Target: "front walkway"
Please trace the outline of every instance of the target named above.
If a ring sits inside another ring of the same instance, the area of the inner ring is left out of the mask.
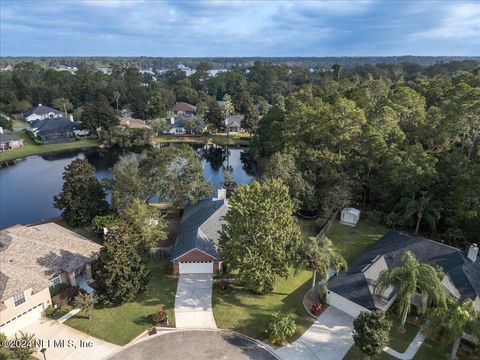
[[[394,357],[398,359],[405,360],[412,360],[423,343],[425,339],[425,334],[421,331],[419,331],[415,338],[413,340],[408,347],[405,352],[401,353],[397,352],[397,351],[392,349],[388,346],[383,349],[383,351]]]
[[[86,334],[49,318],[42,317],[42,318],[21,331],[25,333],[34,334],[37,340],[43,340],[43,347],[47,349],[44,357],[49,360],[80,360],[84,359],[95,360],[100,360],[120,349],[120,346],[109,343]],[[33,356],[43,360],[44,358],[42,354],[37,352]]]
[[[352,332],[353,330],[353,317],[330,305],[319,317],[315,323],[298,339],[294,343],[283,347],[277,350],[277,354],[285,360],[342,360],[353,344]]]
[[[213,274],[184,274],[179,276],[175,302],[175,321],[176,327],[181,329],[190,328],[206,328],[213,329],[217,328],[213,314],[212,307],[212,298]]]

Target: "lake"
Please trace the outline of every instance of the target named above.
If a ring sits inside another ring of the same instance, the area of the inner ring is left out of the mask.
[[[31,156],[19,161],[15,164],[0,169],[0,229],[16,224],[28,224],[42,221],[60,215],[60,211],[53,207],[53,196],[60,192],[63,184],[62,174],[66,165],[76,158],[87,159],[95,168],[95,174],[98,179],[108,178],[112,177],[111,169],[122,154],[128,154],[130,151],[115,149],[102,149],[85,151],[79,150],[50,154]],[[256,167],[247,158],[248,148],[211,146],[207,148],[200,146],[192,145],[202,161],[205,179],[212,182],[217,189],[223,181],[223,171],[228,168],[236,184],[249,184],[256,173]]]

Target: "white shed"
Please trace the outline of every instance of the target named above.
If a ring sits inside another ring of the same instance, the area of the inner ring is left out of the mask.
[[[360,218],[360,210],[353,208],[344,208],[341,212],[341,217],[340,222],[343,224],[352,226],[356,226]]]

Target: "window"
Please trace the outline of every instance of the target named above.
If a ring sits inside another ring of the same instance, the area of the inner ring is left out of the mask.
[[[49,287],[52,288],[56,287],[57,286],[61,283],[61,279],[59,275],[55,277],[51,280]]]
[[[22,292],[15,294],[13,297],[14,306],[17,307],[21,305],[26,302],[25,296],[24,292]]]

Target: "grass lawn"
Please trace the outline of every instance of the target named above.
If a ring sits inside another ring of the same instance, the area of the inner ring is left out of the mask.
[[[331,231],[327,236],[339,252],[346,260],[349,264],[353,261],[369,247],[384,235],[388,230],[387,228],[367,221],[368,220],[360,220],[356,227],[353,227],[339,223],[340,222],[335,223]]]
[[[67,325],[98,338],[119,345],[125,345],[144,331],[153,325],[147,317],[163,307],[168,312],[170,325],[174,325],[174,305],[177,282],[177,278],[169,274],[169,262],[155,259],[150,262],[151,278],[147,291],[141,294],[137,297],[136,301],[118,306],[109,308],[98,308],[93,311],[91,320],[89,320],[80,313],[66,321]]]
[[[67,224],[64,220],[59,220],[61,221],[57,221],[57,224],[80,235],[95,242],[100,243],[101,239],[95,231],[90,227],[74,227]]]
[[[239,134],[235,133],[231,134],[227,137],[227,133],[219,133],[217,134],[201,136],[185,136],[163,135],[156,137],[154,141],[156,143],[168,143],[166,142],[181,143],[204,144],[211,142],[220,145],[249,145],[251,140],[251,136],[246,133]]]
[[[271,319],[271,315],[277,311],[290,315],[295,320],[297,327],[296,338],[303,334],[314,321],[314,318],[307,314],[303,306],[302,302],[305,292],[309,289],[311,282],[311,273],[306,271],[300,273],[293,277],[293,271],[288,279],[279,279],[272,293],[264,295],[256,295],[249,290],[241,286],[232,285],[232,290],[224,292],[219,287],[215,286],[213,292],[213,310],[217,326],[224,329],[233,330],[245,334],[254,338],[265,338],[265,332]]]
[[[0,153],[0,161],[4,161],[11,160],[28,156],[33,155],[72,149],[94,147],[98,146],[101,143],[96,139],[84,139],[72,142],[55,144],[39,145],[35,144],[31,138],[30,138],[21,131],[11,133],[18,138],[24,139],[24,146],[16,149],[10,150]]]
[[[15,128],[26,128],[28,126],[27,122],[23,120],[13,119],[12,122],[12,127]]]

